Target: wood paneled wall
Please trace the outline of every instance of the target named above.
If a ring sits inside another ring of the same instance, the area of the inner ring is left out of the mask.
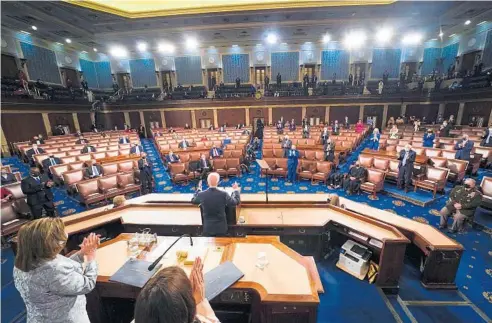
[[[48,113],[48,116],[52,130],[53,130],[55,126],[60,125],[68,125],[70,129],[71,134],[72,133],[76,132],[73,118],[72,113]]]
[[[90,132],[91,130],[92,121],[90,117],[90,113],[77,113],[77,115],[81,132]]]
[[[195,119],[197,128],[200,128],[200,120],[203,119],[210,119],[212,126],[214,123],[213,109],[203,109],[201,110],[196,110],[195,113]]]
[[[167,127],[181,127],[185,125],[186,124],[192,125],[191,112],[192,111],[175,110],[171,110],[169,111],[165,111],[164,113]]]
[[[468,125],[471,121],[472,117],[483,117],[484,119],[483,126],[488,126],[488,122],[490,114],[492,107],[492,102],[471,102],[465,104],[464,110],[461,121],[461,125]]]
[[[289,108],[274,108],[272,111],[272,118],[273,118],[272,122],[276,122],[282,118],[280,117],[283,117],[285,121],[294,119],[296,124],[301,124],[302,122],[302,111],[301,107],[291,107]]]
[[[246,120],[245,111],[245,109],[220,109],[217,111],[218,117],[218,121],[219,125],[227,124],[228,126],[237,125],[238,123],[245,124]]]
[[[119,130],[124,129],[124,125],[125,121],[124,114],[123,112],[113,112],[111,113],[103,113],[101,117],[102,121],[103,120],[102,124],[104,125],[104,129],[107,130],[113,130],[116,125]]]
[[[130,123],[131,128],[136,129],[140,126],[141,123],[140,116],[139,112],[129,112]]]
[[[269,121],[268,108],[251,108],[249,109],[250,117],[250,123],[253,125],[255,121],[256,118],[263,118],[265,124],[269,124],[270,120]]]
[[[425,117],[427,121],[433,121],[437,119],[437,117],[439,106],[438,104],[421,105],[419,104],[412,104],[407,106],[405,115],[409,117],[411,116],[415,116],[417,118],[421,119]]]
[[[147,132],[147,136],[151,137],[150,126],[150,122],[157,122],[159,123],[159,127],[162,127],[162,121],[160,111],[145,111],[143,112],[144,116],[145,126]]]
[[[453,115],[456,121],[456,119],[459,108],[459,103],[447,103],[445,106],[443,117],[445,119],[449,119],[450,116]]]
[[[387,121],[392,117],[396,120],[401,114],[401,105],[390,105],[389,104],[388,109]],[[387,125],[383,125],[384,129],[386,126]]]
[[[321,107],[307,107],[306,110],[306,116],[308,119],[312,117],[315,118],[319,117],[320,118],[320,122],[324,122],[325,116],[325,110],[326,110],[324,106],[319,106]]]
[[[360,108],[359,106],[342,106],[338,107],[334,107],[330,108],[330,122],[335,122],[333,121],[338,120],[339,123],[343,123],[344,121],[345,116],[347,116],[352,124],[356,123],[359,118],[359,114]]]
[[[380,129],[382,128],[383,114],[384,106],[380,105],[372,105],[370,106],[368,105],[364,107],[363,122],[364,123],[366,123],[367,117],[371,116],[372,117],[376,116],[376,124],[375,126]]]
[[[46,137],[47,135],[43,120],[42,113],[10,113],[8,114],[3,114],[1,120],[1,125],[7,142],[11,142],[26,141],[39,134],[41,134]]]

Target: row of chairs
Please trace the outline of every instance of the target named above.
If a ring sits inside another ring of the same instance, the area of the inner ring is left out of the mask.
[[[103,201],[107,201],[118,195],[123,195],[140,191],[141,187],[135,180],[134,172],[128,172],[126,173],[118,173],[104,176],[97,178],[81,181],[76,184],[79,195],[80,201],[88,207],[91,204]]]
[[[127,156],[129,158],[131,158],[130,149],[123,149],[119,150],[104,151],[84,154],[80,153],[82,152],[73,151],[73,154],[67,154],[63,157],[63,153],[53,153],[53,156],[60,158],[62,164],[66,164],[80,162],[86,162],[90,160],[95,160],[108,159]],[[42,162],[52,154],[38,154],[34,155],[34,159],[37,164],[42,168]]]
[[[195,167],[191,168],[190,167],[192,160],[191,160],[187,162],[172,163],[174,164],[168,164],[171,181],[176,184],[177,183],[183,182],[186,184],[190,181],[196,179],[201,178],[202,175]],[[212,170],[217,173],[222,177],[236,176],[241,177],[240,158],[221,158],[219,159],[215,159],[211,161]]]
[[[18,177],[16,174],[17,182],[2,186],[12,192],[12,198],[9,202],[1,203],[1,216],[0,218],[1,222],[0,233],[3,241],[10,236],[15,235],[18,231],[25,223],[29,222],[30,210],[26,202],[26,195],[22,192],[21,185],[20,172]]]
[[[322,182],[326,185],[328,179],[332,169],[334,163],[323,161],[300,160],[296,172],[296,176],[298,180],[304,179],[308,179],[313,183],[317,181]],[[287,158],[264,158],[264,161],[270,166],[270,170],[261,169],[261,173],[263,176],[268,175],[275,177],[287,177],[288,169],[288,163]]]
[[[181,162],[199,161],[201,155],[204,154],[206,159],[209,159],[210,155],[208,150],[203,152],[194,152],[190,153],[186,152],[181,152],[177,153],[178,156]],[[223,151],[223,157],[221,158],[241,158],[243,155],[243,150],[236,149],[234,150],[227,150],[227,149]]]

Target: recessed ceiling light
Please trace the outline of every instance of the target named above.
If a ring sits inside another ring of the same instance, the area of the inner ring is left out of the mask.
[[[72,42],[71,39],[67,38],[66,40],[65,38],[66,43],[70,44]]]
[[[322,42],[324,43],[328,43],[331,39],[330,35],[326,34],[324,36],[323,34]]]
[[[186,46],[189,50],[193,50],[197,48],[198,46],[198,41],[194,38],[190,37],[186,39]]]
[[[464,24],[467,25],[468,25],[472,22],[470,20],[466,20]]]
[[[414,45],[420,43],[420,42],[422,39],[422,35],[418,33],[411,33],[406,35],[405,35],[402,40],[403,43],[405,44]]]
[[[96,52],[98,51],[97,48],[93,48],[93,51]]]
[[[450,35],[449,34],[449,38],[451,38],[457,35],[454,33]]]
[[[158,45],[158,51],[162,53],[173,53],[175,50],[175,46],[172,44],[167,43],[163,43]]]
[[[444,35],[445,34],[441,31],[439,34],[439,37],[443,37]]]
[[[366,34],[362,31],[355,31],[346,35],[344,39],[344,44],[347,48],[352,49],[360,48],[365,42],[367,38]]]
[[[145,52],[147,49],[147,43],[143,42],[139,42],[137,45],[137,49],[141,52]]]
[[[31,28],[34,30],[37,30],[37,27],[33,25]]]
[[[115,57],[119,58],[123,58],[127,56],[128,54],[126,48],[120,46],[116,46],[110,49],[110,54]]]
[[[390,41],[393,35],[393,30],[389,28],[381,28],[376,34],[376,40],[380,43],[385,43]]]
[[[270,33],[268,34],[266,39],[269,44],[274,44],[276,43],[278,39],[277,35],[273,33]]]

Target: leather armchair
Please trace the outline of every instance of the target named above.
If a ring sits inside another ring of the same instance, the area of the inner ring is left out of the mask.
[[[437,167],[446,168],[447,163],[447,159],[442,157],[433,157],[429,159],[434,163],[433,166],[433,167]]]
[[[375,157],[373,160],[373,168],[385,172],[388,170],[390,161],[387,159],[379,158]]]
[[[68,164],[70,170],[79,170],[85,168],[85,162],[79,161],[80,162],[76,162]]]
[[[372,168],[373,164],[373,157],[369,156],[361,155],[359,155],[358,161],[359,161],[361,166],[367,169]]]
[[[277,158],[284,158],[284,150],[280,148],[275,148],[273,151],[273,155]]]
[[[186,173],[185,163],[172,163],[174,164],[169,164],[169,168],[170,172],[171,180],[174,184],[179,182],[183,182],[187,183],[188,181],[188,177]]]
[[[374,196],[376,196],[376,193],[382,190],[384,186],[384,182],[386,174],[386,173],[380,170],[374,169],[367,169],[367,178],[365,182],[361,183],[361,190],[371,193]]]
[[[239,158],[227,158],[226,160],[227,172],[227,176],[233,175],[234,176],[241,176],[240,163]]]
[[[399,161],[397,160],[390,160],[389,162],[388,169],[386,174],[386,178],[389,178],[396,181],[398,177],[399,171]]]
[[[317,167],[316,162],[308,160],[300,160],[299,166],[297,172],[297,174],[298,180],[303,179],[308,179],[312,181],[313,177],[313,176],[317,171]]]
[[[118,165],[118,172],[133,172],[134,167],[133,166],[133,161],[129,160],[130,161],[126,161],[120,162],[116,165]]]
[[[82,181],[84,178],[84,172],[82,169],[80,170],[66,171],[62,173],[64,183],[68,188],[69,194],[73,188],[77,188],[76,183]]]
[[[312,161],[316,160],[316,152],[311,150],[305,150],[305,151],[304,155],[305,159]]]
[[[433,191],[433,197],[434,199],[437,191],[443,191],[446,184],[449,172],[449,169],[443,168],[432,167],[428,167],[425,174],[419,175],[414,181],[414,192],[419,188]]]
[[[122,173],[117,175],[117,179],[118,187],[120,190],[120,194],[125,194],[137,191],[140,191],[141,186],[135,183],[135,178],[133,172],[128,172],[126,173]]]
[[[321,181],[326,185],[329,176],[331,171],[332,164],[333,163],[321,161],[323,162],[317,162],[316,165],[316,172],[312,174],[312,183],[314,183],[314,181]]]
[[[178,155],[178,156],[181,161],[181,162],[185,163],[190,161],[191,157],[189,153],[184,152],[180,152]]]
[[[109,175],[118,173],[118,164],[116,163],[112,163],[108,164],[105,164],[101,166],[103,171],[104,176],[105,175]]]
[[[276,165],[276,158],[272,158],[270,157],[268,158],[264,158],[263,160],[269,165],[270,169],[268,172],[269,175],[271,175],[273,170],[275,169]],[[263,177],[266,173],[266,170],[262,169],[261,170],[261,174]]]
[[[321,151],[315,151],[315,159],[318,161],[325,161],[325,156],[326,156],[324,151],[320,150]]]
[[[98,183],[100,190],[106,199],[108,199],[120,194],[120,192],[118,184],[118,178],[116,174],[108,176],[106,176],[98,178]]]
[[[88,179],[90,180],[81,181],[76,184],[79,194],[81,202],[87,207],[91,204],[105,200],[105,196],[101,193],[99,188],[98,179]]]
[[[447,159],[447,163],[446,168],[450,169],[449,170],[449,173],[448,178],[453,182],[457,182],[461,181],[465,177],[466,171],[468,167],[469,162],[468,161],[452,159]]]
[[[213,167],[214,171],[218,173],[221,177],[227,177],[227,169],[226,160],[224,159],[217,159],[213,160]]]
[[[63,180],[63,173],[69,170],[69,165],[67,164],[59,164],[61,165],[57,165],[51,166],[49,167],[54,180],[57,184],[61,183]]]
[[[425,153],[426,156],[430,158],[433,157],[440,157],[442,154],[442,150],[438,149],[428,148],[426,148]]]
[[[275,169],[272,169],[271,173],[273,176],[286,177],[287,175],[288,168],[287,161],[288,161],[287,158],[277,158],[276,160],[276,164]]]
[[[482,181],[480,185],[480,186],[482,190],[482,202],[481,206],[482,206],[490,210],[492,210],[492,177],[483,177]]]
[[[14,201],[10,201],[5,203],[1,203],[1,208],[0,219],[1,225],[0,229],[1,229],[0,233],[2,238],[8,236],[16,234],[22,226],[30,220],[24,218],[19,214],[17,212],[14,206]]]
[[[454,159],[456,154],[456,151],[452,150],[443,150],[441,155],[443,158],[450,159]],[[454,144],[453,147],[454,149]]]
[[[272,158],[274,157],[273,150],[271,149],[265,149],[267,150],[263,150],[263,158]]]

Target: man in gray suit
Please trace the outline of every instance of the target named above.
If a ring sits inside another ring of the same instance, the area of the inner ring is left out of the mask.
[[[237,183],[234,183],[232,187],[234,191],[230,196],[227,192],[222,191],[217,188],[220,180],[220,174],[213,172],[208,175],[207,181],[209,188],[203,192],[201,181],[197,190],[192,199],[192,204],[199,205],[202,211],[203,225],[203,236],[223,236],[227,234],[228,228],[226,214],[226,207],[230,207],[238,205],[240,202],[240,189]]]

